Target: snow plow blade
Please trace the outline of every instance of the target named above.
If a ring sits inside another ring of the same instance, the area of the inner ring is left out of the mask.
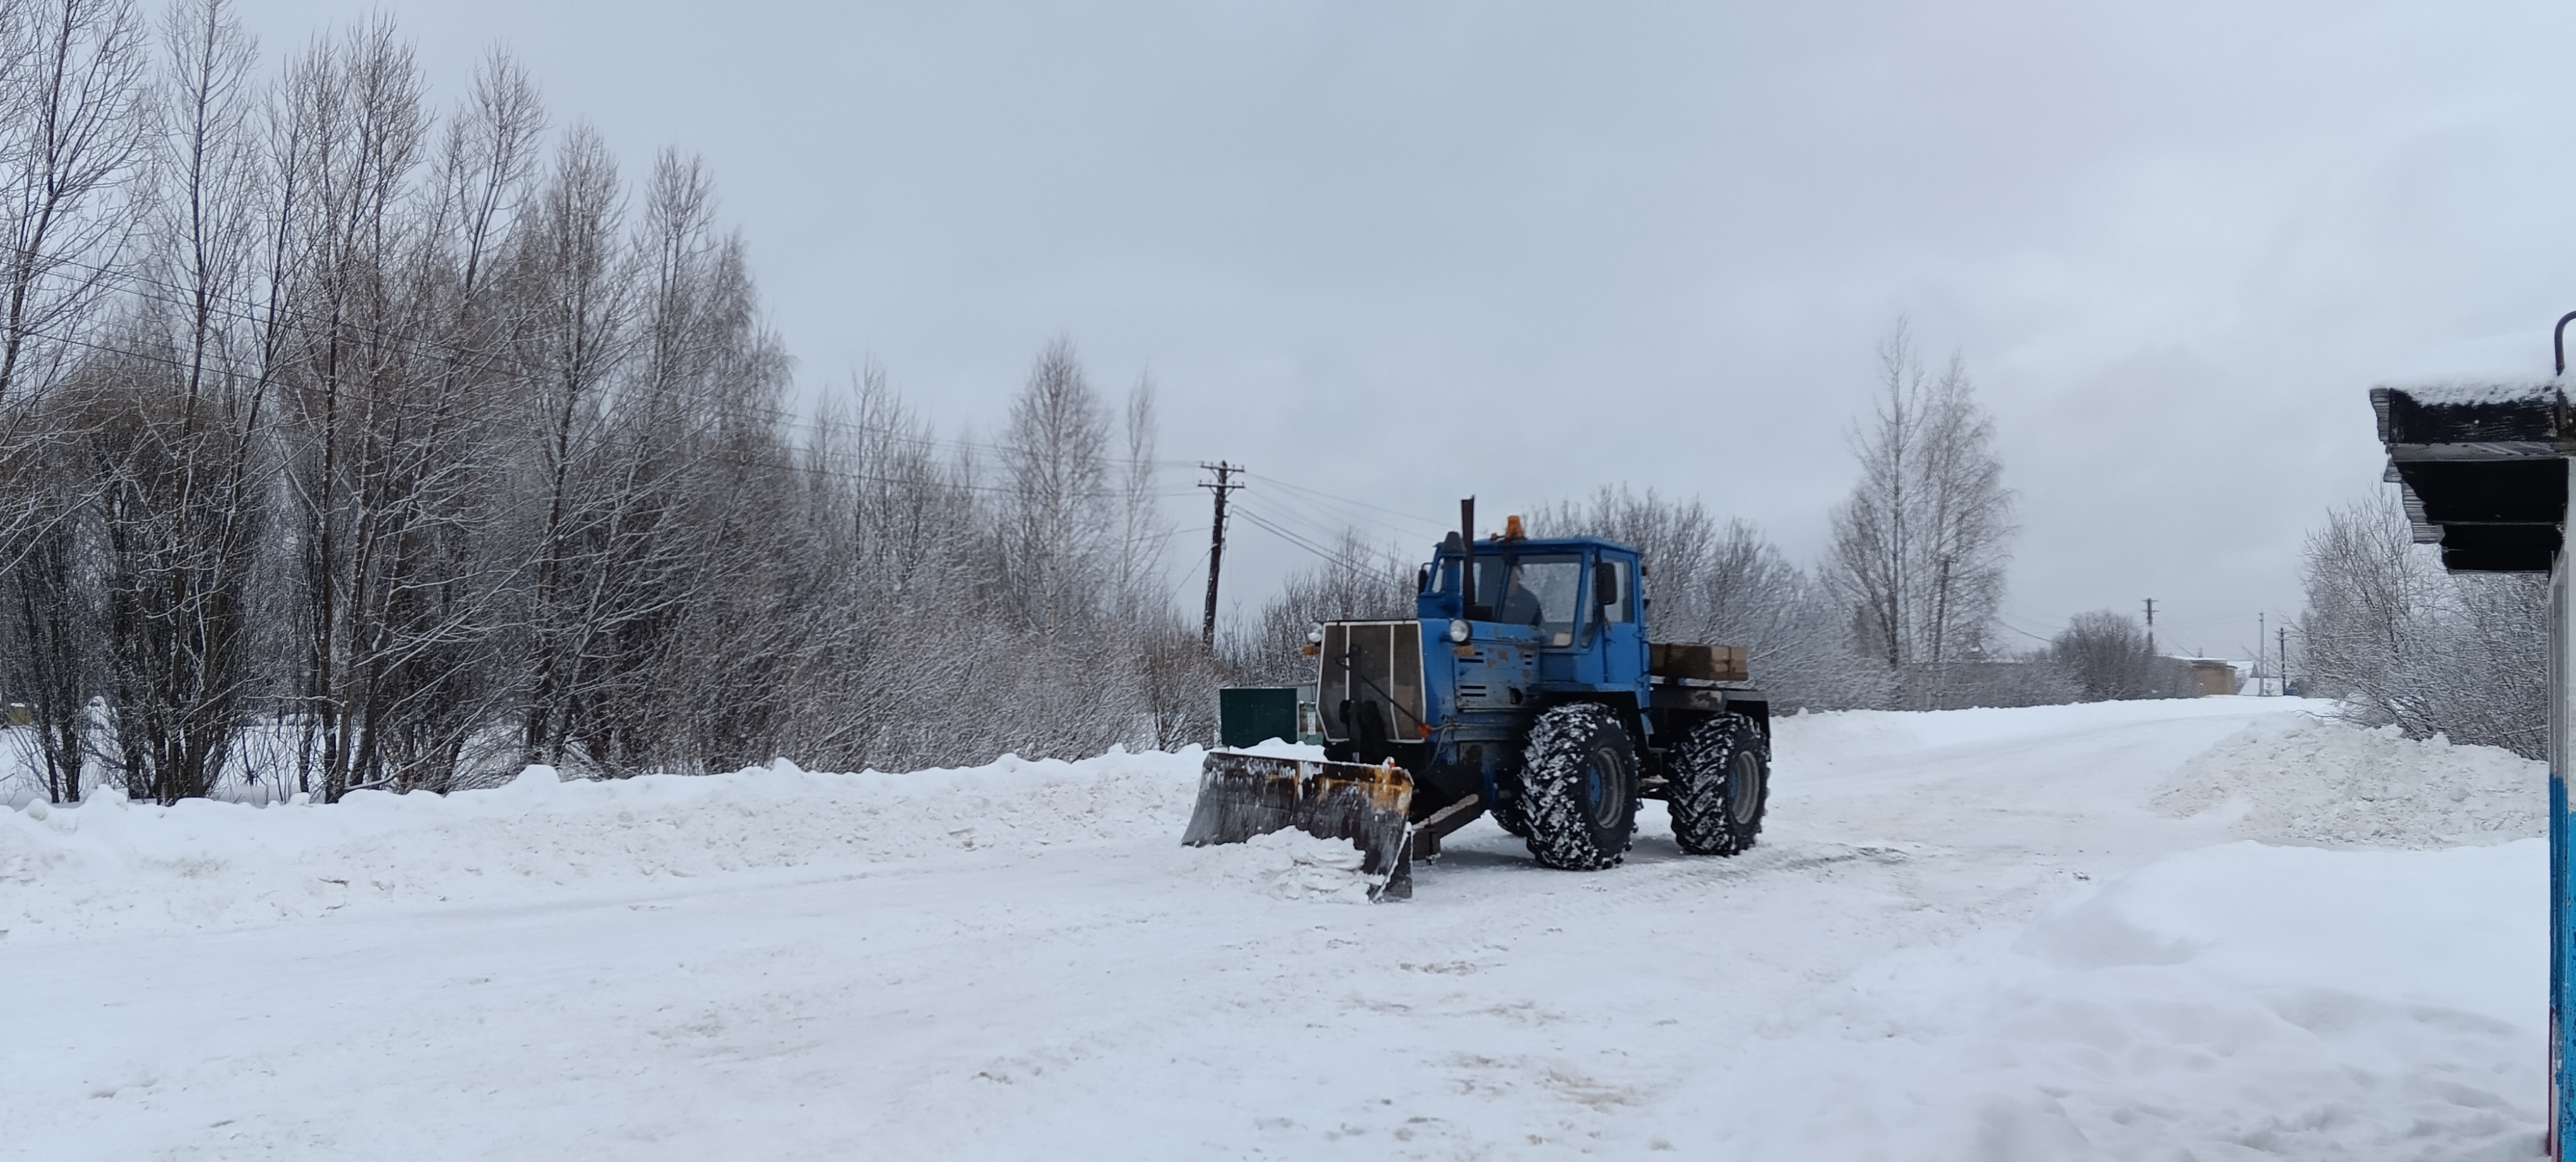
[[[1186,846],[1236,843],[1292,827],[1321,838],[1352,840],[1363,855],[1362,872],[1372,878],[1371,900],[1405,899],[1411,896],[1408,813],[1414,785],[1410,775],[1399,767],[1277,757],[1218,750],[1207,755],[1194,812],[1183,841]]]

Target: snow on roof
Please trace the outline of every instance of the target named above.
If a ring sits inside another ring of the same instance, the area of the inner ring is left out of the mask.
[[[2555,379],[2539,379],[2480,377],[2452,377],[2391,382],[2381,385],[2389,390],[2402,393],[2419,405],[2439,407],[2459,407],[2556,404],[2561,401],[2562,381]]]
[[[2398,460],[2421,459],[2426,453],[2406,449],[2450,445],[2461,451],[2430,453],[2437,458],[2505,459],[2564,456],[2567,402],[2560,379],[2482,378],[2433,379],[2372,387],[2368,394],[2378,418],[2379,436]]]

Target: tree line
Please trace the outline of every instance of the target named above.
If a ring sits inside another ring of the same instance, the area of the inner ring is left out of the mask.
[[[590,128],[551,126],[534,80],[505,53],[488,56],[453,109],[433,109],[412,47],[381,17],[319,39],[270,70],[227,0],[185,0],[156,15],[127,0],[0,1],[0,461],[0,680],[25,762],[59,801],[100,780],[166,803],[245,777],[328,801],[360,788],[445,790],[505,777],[530,761],[607,774],[725,769],[792,753],[810,764],[894,768],[1196,741],[1208,733],[1214,665],[1171,609],[1154,507],[1152,387],[1112,405],[1061,341],[1040,354],[997,439],[940,441],[875,371],[816,417],[789,410],[790,357],[764,326],[743,240],[719,225],[713,180],[699,160],[669,149],[631,175]]]
[[[873,368],[815,414],[790,406],[792,360],[764,325],[744,240],[720,225],[714,182],[701,161],[670,149],[633,174],[589,127],[552,125],[534,79],[504,52],[487,56],[454,106],[434,109],[414,51],[387,19],[370,19],[268,64],[226,0],[186,0],[150,13],[131,0],[0,0],[0,627],[0,687],[22,763],[58,801],[101,781],[165,803],[254,778],[271,794],[459,788],[504,779],[530,761],[601,775],[736,768],[786,753],[818,767],[895,769],[1205,741],[1219,683],[1304,680],[1304,628],[1325,617],[1408,614],[1419,548],[1347,538],[1206,651],[1172,593],[1150,382],[1104,394],[1066,340],[1042,349],[992,439],[942,439]],[[1700,502],[1612,488],[1532,513],[1535,530],[1610,535],[1646,550],[1658,636],[1742,644],[1783,706],[1935,708],[2139,696],[2134,640],[2112,614],[2088,615],[2041,649],[2010,650],[1997,637],[2014,514],[1989,419],[1959,359],[1928,371],[1901,325],[1881,344],[1878,391],[1850,435],[1858,473],[1822,559],[1802,567],[1749,521],[1721,519]],[[2341,523],[2312,555],[2308,668],[2381,718],[2469,739],[2517,737],[2511,697],[2428,702],[2421,673],[2490,638],[2524,649],[2518,589],[2435,582]]]

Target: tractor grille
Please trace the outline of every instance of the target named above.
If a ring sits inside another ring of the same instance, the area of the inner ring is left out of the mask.
[[[1358,741],[1414,742],[1423,737],[1424,714],[1421,624],[1411,620],[1382,622],[1329,622],[1324,627],[1318,705],[1327,739],[1337,742]]]

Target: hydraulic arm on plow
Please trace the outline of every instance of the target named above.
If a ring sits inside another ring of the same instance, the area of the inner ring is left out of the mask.
[[[1412,860],[1438,855],[1440,838],[1487,813],[1524,841],[1539,864],[1575,871],[1615,866],[1629,848],[1639,799],[1665,799],[1679,846],[1693,854],[1732,855],[1754,845],[1766,806],[1770,743],[1767,699],[1748,684],[1741,649],[1649,641],[1643,564],[1633,547],[1594,537],[1527,539],[1514,516],[1501,535],[1475,541],[1472,500],[1462,505],[1462,525],[1421,569],[1415,620],[1326,622],[1311,632],[1308,651],[1319,663],[1314,687],[1227,691],[1221,709],[1224,748],[1209,753],[1185,844],[1231,843],[1291,827],[1358,845],[1378,899],[1410,896]],[[1322,744],[1320,758],[1282,754],[1256,745],[1272,738]]]

